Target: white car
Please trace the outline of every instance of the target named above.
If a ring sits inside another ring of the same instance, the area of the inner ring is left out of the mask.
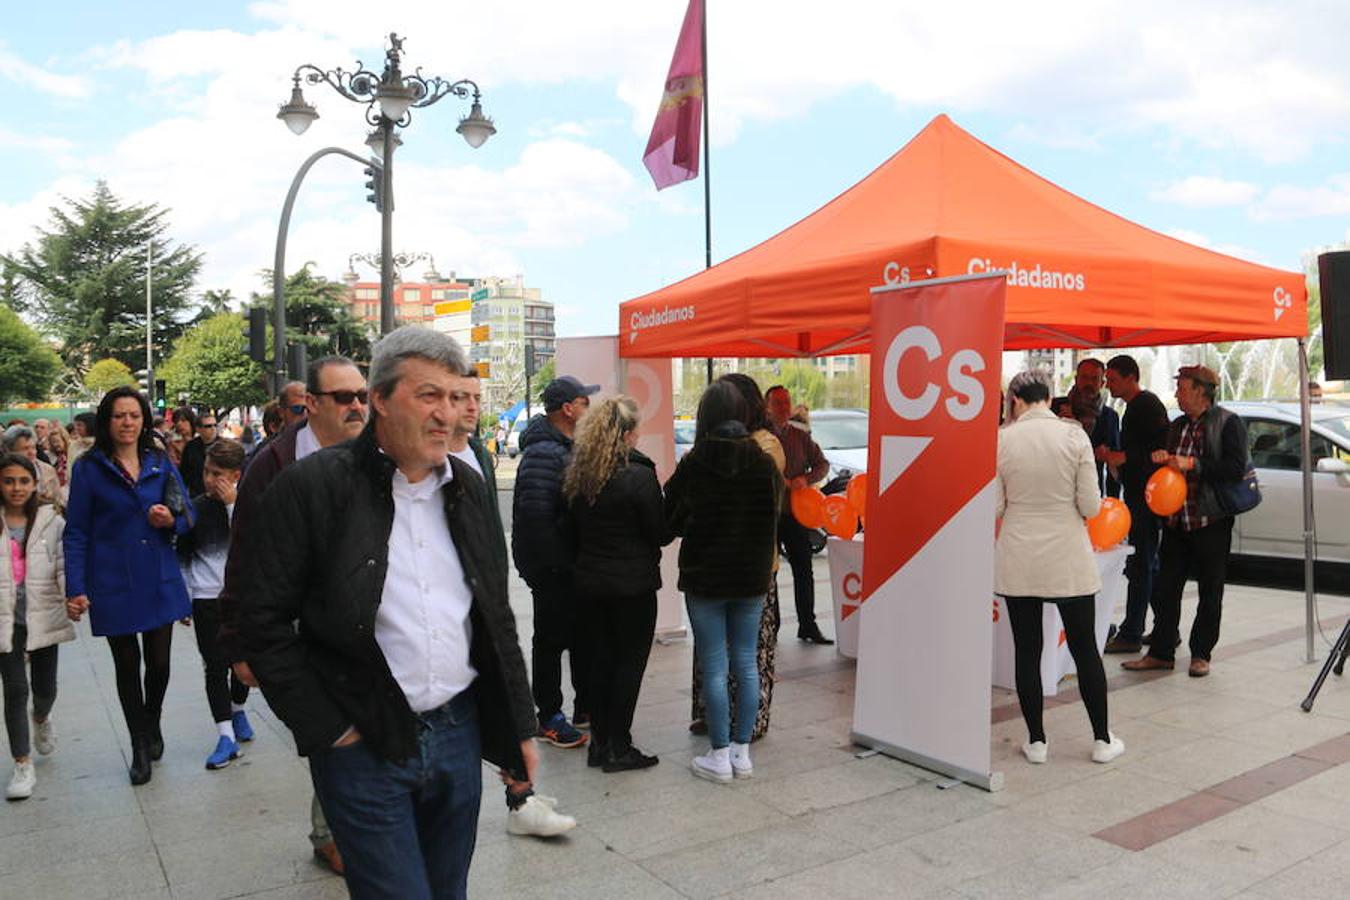
[[[1247,428],[1250,456],[1261,486],[1262,503],[1254,509],[1236,518],[1232,553],[1244,557],[1300,559],[1304,557],[1300,410],[1297,403],[1268,401],[1234,402],[1220,404],[1243,418]],[[1331,404],[1312,405],[1311,460],[1317,561],[1340,567],[1350,565],[1350,408]]]
[[[811,436],[821,449],[831,466],[826,478],[827,483],[840,476],[849,476],[867,471],[868,412],[852,409],[825,409],[813,411],[810,415]]]

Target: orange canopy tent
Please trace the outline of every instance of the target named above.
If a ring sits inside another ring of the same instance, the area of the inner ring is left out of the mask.
[[[877,170],[812,215],[757,246],[687,279],[620,305],[621,354],[628,357],[805,357],[869,351],[870,288],[883,284],[1003,269],[1008,271],[1005,348],[1130,346],[1306,336],[1306,289],[1303,275],[1249,263],[1168,237],[1128,221],[1067,192],[981,142],[941,114]]]

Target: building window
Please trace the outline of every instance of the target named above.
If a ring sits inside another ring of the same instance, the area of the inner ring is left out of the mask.
[[[421,290],[418,288],[410,288],[404,290],[403,295],[404,302],[421,302]]]

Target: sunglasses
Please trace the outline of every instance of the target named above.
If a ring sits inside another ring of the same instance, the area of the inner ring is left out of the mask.
[[[296,415],[304,415],[307,411],[307,407],[303,404],[291,404],[286,408],[292,413]]]
[[[367,389],[356,390],[358,391],[346,390],[318,391],[310,392],[314,394],[324,396],[330,396],[336,404],[344,406],[352,404],[355,401],[359,401],[363,406],[368,403],[369,395]]]

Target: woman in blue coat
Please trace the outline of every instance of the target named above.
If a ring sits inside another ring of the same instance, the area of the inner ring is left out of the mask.
[[[141,394],[128,386],[107,392],[97,410],[94,448],[81,456],[72,470],[64,545],[69,616],[76,621],[88,610],[94,636],[107,636],[114,660],[117,690],[132,743],[131,783],[139,785],[151,779],[151,761],[159,759],[164,751],[159,719],[168,682],[173,623],[190,615],[190,603],[173,547],[173,536],[191,529],[191,515],[183,482],[166,455],[153,447],[150,406]],[[143,653],[145,664],[143,693],[141,663]]]

